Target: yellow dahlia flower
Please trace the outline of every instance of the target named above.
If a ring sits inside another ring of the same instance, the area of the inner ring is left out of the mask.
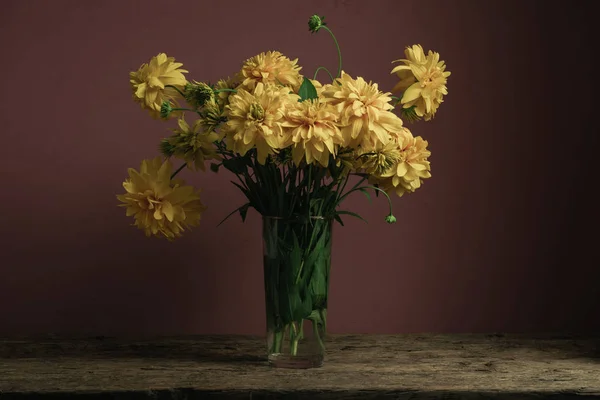
[[[183,117],[178,120],[179,128],[173,130],[175,134],[165,140],[171,145],[173,156],[180,158],[187,162],[187,166],[195,170],[200,170],[205,171],[205,160],[219,159],[214,142],[220,139],[219,135],[213,131],[206,129],[205,120],[201,119],[196,119],[191,128]]]
[[[425,121],[433,118],[439,106],[443,101],[443,96],[448,94],[446,84],[451,72],[445,70],[445,62],[439,60],[439,53],[430,50],[426,57],[421,45],[415,45],[410,48],[406,48],[405,53],[407,59],[395,60],[405,63],[394,68],[390,73],[397,73],[400,80],[397,85],[393,88],[392,92],[403,91],[401,102],[404,108],[415,106],[414,111],[419,117],[424,117]]]
[[[286,119],[282,126],[291,130],[290,135],[291,142],[293,143],[292,154],[292,158],[295,164],[299,165],[304,157],[308,165],[315,160],[324,167],[328,166],[330,155],[335,155],[335,147],[342,143],[342,136],[337,124],[338,115],[334,107],[324,102],[307,100],[308,101],[298,102],[289,107],[285,115]]]
[[[175,89],[164,87],[171,84],[181,90],[184,88],[187,82],[183,74],[189,71],[181,69],[182,63],[176,63],[174,57],[167,57],[165,53],[161,53],[152,58],[148,64],[143,64],[136,72],[130,72],[130,82],[132,86],[134,100],[140,104],[142,108],[148,109],[152,117],[157,119],[160,118],[161,107],[164,101],[171,101],[181,96]]]
[[[235,89],[239,84],[233,79],[228,77],[227,79],[220,79],[215,85],[215,90],[231,89]],[[220,104],[224,106],[228,104],[228,97],[234,92],[228,91],[222,91],[217,93],[217,100]]]
[[[430,170],[430,164],[427,159],[431,153],[426,149],[428,142],[419,137],[414,137],[408,129],[404,128],[400,134],[396,135],[396,139],[398,154],[398,160],[394,165],[382,174],[373,176],[372,182],[379,184],[382,189],[388,192],[395,191],[398,196],[413,192],[421,186],[422,180],[431,177]]]
[[[212,131],[219,127],[226,119],[223,106],[215,99],[213,99],[207,102],[206,102],[203,108],[199,113],[203,119],[205,128]]]
[[[392,168],[401,159],[401,154],[397,140],[390,140],[386,145],[379,143],[373,148],[362,148],[355,154],[356,161],[354,165],[354,170],[360,170],[367,174],[379,176]]]
[[[123,183],[126,193],[116,197],[122,202],[119,206],[127,207],[126,216],[134,216],[135,220],[134,225],[143,230],[147,236],[163,236],[170,240],[180,236],[185,229],[197,225],[206,207],[200,202],[199,191],[195,191],[192,186],[183,186],[184,182],[180,180],[171,181],[172,166],[169,161],[162,162],[160,156],[151,160],[145,160],[141,163],[141,167],[139,172],[132,168],[129,169],[129,178]]]
[[[323,95],[329,103],[335,106],[341,117],[341,131],[344,141],[343,146],[354,147],[360,146],[370,148],[375,146],[378,141],[386,145],[391,138],[391,133],[402,129],[402,120],[391,111],[394,107],[390,104],[391,100],[390,93],[384,93],[379,90],[376,83],[367,82],[361,77],[354,79],[347,74],[343,72],[334,85],[326,85]]]
[[[332,86],[330,84],[324,85],[319,81],[318,80],[310,79],[309,79],[315,88],[317,92],[318,97],[321,98],[325,90],[330,86]]]
[[[223,129],[227,138],[228,148],[242,155],[255,146],[257,150],[257,158],[260,164],[264,164],[269,154],[274,154],[288,143],[289,139],[284,136],[283,126],[285,109],[298,101],[300,96],[290,93],[289,88],[272,85],[265,85],[259,82],[252,93],[242,88],[228,98],[230,104],[226,107],[228,120]]]
[[[240,72],[238,74],[238,80],[241,82],[240,87],[250,91],[254,89],[257,83],[261,82],[265,84],[280,84],[292,87],[296,91],[302,82],[302,78],[299,72],[301,67],[297,65],[297,59],[291,60],[278,51],[269,51],[253,57],[245,61]]]
[[[405,65],[401,65],[394,68],[391,73],[396,73],[400,80],[393,88],[391,92],[403,92],[416,81],[416,79],[410,68]],[[426,60],[424,52],[421,45],[414,45],[411,47],[406,47],[405,52],[406,60],[396,60],[392,62],[402,61],[417,65],[424,65]]]

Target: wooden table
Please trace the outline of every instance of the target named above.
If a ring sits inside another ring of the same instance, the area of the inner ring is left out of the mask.
[[[600,337],[545,335],[452,335],[409,334],[405,335],[328,335],[328,354],[323,368],[303,370],[280,370],[269,367],[265,361],[263,338],[248,336],[197,336],[144,338],[78,337],[0,338],[0,400],[34,398],[47,399],[78,398],[101,399],[198,399],[209,398],[232,399],[508,399],[600,399]]]

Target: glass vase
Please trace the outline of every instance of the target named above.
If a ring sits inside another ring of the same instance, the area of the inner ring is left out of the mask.
[[[287,219],[263,216],[263,225],[264,281],[267,331],[267,350],[269,364],[274,367],[289,368],[313,368],[322,366],[325,354],[325,343],[329,279],[331,259],[332,220],[324,217],[296,218]]]

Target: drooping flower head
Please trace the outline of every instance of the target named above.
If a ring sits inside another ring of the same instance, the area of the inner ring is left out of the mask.
[[[324,16],[320,16],[315,14],[310,17],[308,22],[309,30],[311,33],[315,33],[321,28],[327,24],[328,23],[324,22],[325,18]]]
[[[135,217],[134,225],[143,230],[147,236],[163,236],[170,240],[181,236],[183,231],[187,228],[198,225],[201,215],[207,209],[200,201],[199,192],[191,186],[184,186],[184,182],[180,180],[171,180],[172,166],[169,160],[162,162],[161,158],[157,157],[152,160],[145,160],[141,163],[140,172],[130,167],[129,172],[129,178],[122,184],[127,193],[116,196],[123,204],[119,205],[127,208],[126,215]]]
[[[250,91],[254,89],[257,84],[261,82],[265,84],[279,84],[292,87],[290,88],[297,90],[301,84],[302,78],[299,72],[301,67],[297,65],[297,59],[291,60],[278,51],[269,51],[253,57],[245,61],[237,78],[241,83],[239,87]]]
[[[214,142],[220,138],[218,134],[212,130],[207,125],[205,120],[201,118],[195,120],[191,127],[189,125],[183,117],[178,120],[178,128],[173,130],[175,134],[170,137],[163,140],[161,147],[167,155],[179,158],[187,162],[187,166],[192,169],[205,171],[205,161],[210,160],[219,159]]]
[[[295,164],[299,166],[303,159],[309,164],[315,161],[324,167],[328,166],[330,155],[335,155],[337,146],[342,143],[342,136],[337,124],[338,115],[335,108],[331,105],[317,99],[294,103],[287,111],[285,115],[285,121],[282,126],[290,129],[290,139],[293,144],[292,153],[292,158]]]
[[[428,142],[419,137],[414,137],[408,129],[404,128],[400,134],[396,135],[394,140],[397,144],[397,152],[398,158],[397,162],[386,171],[378,175],[373,175],[372,182],[379,184],[382,189],[388,192],[394,192],[399,196],[413,192],[421,186],[423,179],[430,178],[430,163],[427,159],[431,153],[427,149]]]
[[[392,90],[394,92],[400,91],[404,92],[401,101],[403,108],[409,108],[414,106],[414,111],[418,116],[428,120],[433,118],[439,106],[443,101],[443,96],[448,94],[446,85],[447,79],[451,74],[449,71],[445,71],[445,62],[439,60],[439,53],[430,50],[426,57],[421,45],[415,45],[405,50],[406,59],[395,60],[404,63],[395,67],[390,73],[397,73],[400,80]]]
[[[392,107],[390,93],[384,93],[379,90],[377,83],[367,82],[361,77],[354,79],[343,71],[335,84],[325,85],[323,95],[329,103],[335,106],[341,117],[341,130],[344,141],[343,145],[354,148],[358,146],[370,148],[375,146],[378,141],[385,145],[391,138],[391,133],[396,132],[402,129],[402,120],[392,112]]]
[[[158,119],[161,115],[161,108],[164,101],[173,101],[180,96],[176,90],[165,85],[172,85],[182,91],[188,81],[183,74],[189,71],[179,68],[184,64],[175,62],[174,57],[167,57],[165,53],[161,53],[152,58],[148,64],[142,64],[138,70],[130,73],[130,81],[133,91],[133,99],[140,104],[142,109],[147,109],[152,117]],[[176,116],[175,112],[169,115]]]
[[[203,106],[207,102],[213,100],[215,96],[213,89],[206,83],[202,82],[193,81],[193,83],[186,83],[185,88],[184,95],[186,100],[190,105],[196,109]]]
[[[298,101],[300,97],[290,92],[289,88],[280,86],[268,85],[258,82],[255,89],[251,92],[244,89],[240,89],[229,97],[229,105],[225,107],[228,120],[223,128],[226,138],[228,148],[242,155],[255,146],[257,150],[257,158],[260,164],[264,164],[268,155],[273,154],[284,147],[290,140],[284,136],[283,126],[285,109]]]

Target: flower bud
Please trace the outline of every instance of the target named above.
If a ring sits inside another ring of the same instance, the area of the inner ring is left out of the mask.
[[[323,26],[327,25],[324,21],[325,17],[323,16],[314,15],[309,18],[308,24],[310,32],[315,33]]]
[[[160,113],[160,117],[164,119],[168,119],[173,110],[172,107],[171,103],[169,101],[165,100],[163,102],[161,106]]]

